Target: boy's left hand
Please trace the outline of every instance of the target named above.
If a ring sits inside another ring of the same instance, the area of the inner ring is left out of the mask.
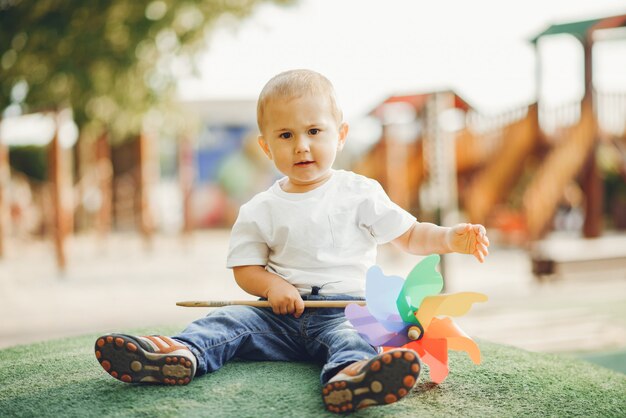
[[[454,226],[449,229],[446,234],[446,243],[451,251],[466,254],[472,254],[480,263],[484,262],[485,258],[488,254],[489,240],[486,235],[486,228],[482,225],[476,224],[462,223]]]

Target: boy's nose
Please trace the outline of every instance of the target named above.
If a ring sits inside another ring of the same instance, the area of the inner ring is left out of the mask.
[[[308,138],[304,135],[300,135],[296,137],[295,148],[296,153],[300,153],[309,151],[309,142]]]

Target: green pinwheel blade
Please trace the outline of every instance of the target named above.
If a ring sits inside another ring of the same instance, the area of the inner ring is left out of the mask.
[[[440,259],[439,255],[434,254],[428,256],[415,266],[407,277],[396,301],[398,311],[403,321],[409,323],[418,323],[414,313],[419,307],[425,297],[438,294],[443,289],[443,280],[442,275],[435,269]]]

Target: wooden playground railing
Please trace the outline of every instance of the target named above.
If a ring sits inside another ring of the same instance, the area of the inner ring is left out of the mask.
[[[604,137],[621,138],[626,138],[626,92],[597,92],[594,96],[594,105],[596,112],[596,118],[598,122],[598,127],[600,135]]]
[[[546,105],[540,102],[538,110],[539,126],[542,135],[541,136],[545,144],[549,146],[554,146],[564,139],[567,138],[570,130],[579,123],[581,116],[581,101],[575,101],[557,105]]]
[[[469,187],[467,195],[477,197],[466,200],[465,205],[470,221],[478,223],[485,223],[496,204],[501,201],[523,169],[523,164],[526,156],[530,154],[534,148],[538,130],[537,123],[537,105],[528,106],[525,113],[518,112],[517,115],[523,115],[522,119],[502,118],[500,123],[491,125],[488,129],[484,129],[480,135],[487,142],[491,152],[485,154],[484,166],[475,177]]]
[[[493,115],[484,114],[474,110],[468,111],[466,119],[466,128],[458,134],[457,141],[457,156],[458,170],[461,171],[474,168],[485,165],[503,146],[509,132],[509,127],[525,119],[528,114],[528,106],[524,106]]]

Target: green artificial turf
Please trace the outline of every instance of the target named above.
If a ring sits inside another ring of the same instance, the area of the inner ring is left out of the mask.
[[[579,356],[582,359],[622,373],[626,375],[626,350],[622,350],[620,351],[616,351],[596,353],[586,353]]]
[[[46,342],[0,350],[0,417],[88,416],[215,417],[304,417],[337,416],[324,411],[320,393],[318,365],[308,363],[232,362],[216,373],[197,378],[189,386],[177,387],[127,385],[108,376],[100,367],[93,353],[93,345],[97,335]],[[413,391],[401,401],[384,407],[374,407],[354,413],[354,417],[489,416],[493,417],[550,416],[581,416],[626,417],[626,375],[576,359],[533,353],[480,341],[484,364],[476,367],[464,353],[451,352],[451,373],[445,382],[437,386],[429,382],[428,373],[423,373]]]

